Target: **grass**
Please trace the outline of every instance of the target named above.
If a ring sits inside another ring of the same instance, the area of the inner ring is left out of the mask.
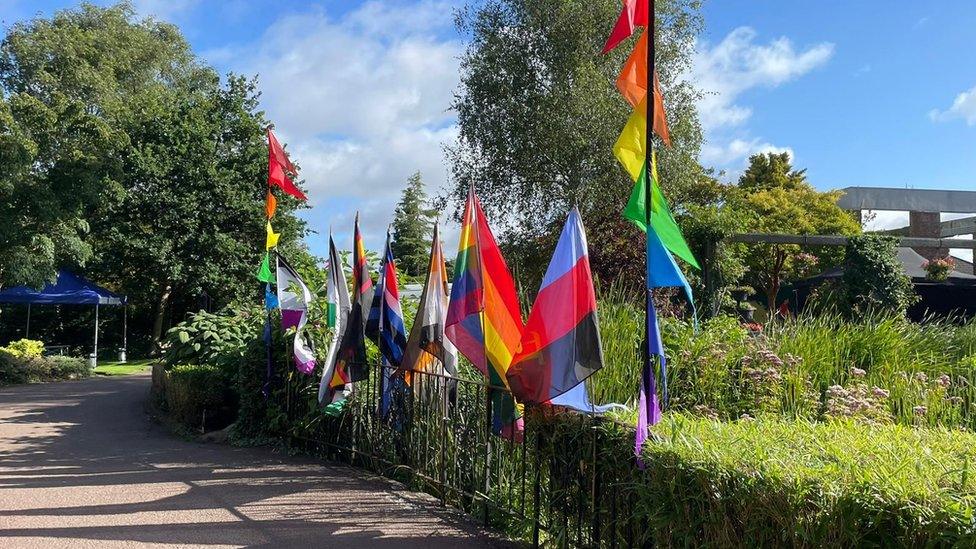
[[[867,425],[846,421],[814,422],[773,418],[748,421],[722,422],[671,413],[654,430],[659,439],[645,446],[644,457],[650,468],[639,491],[653,523],[669,525],[663,544],[679,546],[707,539],[714,547],[746,546],[973,546],[976,488],[970,465],[976,460],[976,434],[943,428],[921,429],[896,425]]]
[[[152,359],[143,359],[139,360],[135,360],[122,363],[114,361],[108,362],[101,362],[94,370],[94,375],[107,376],[123,376],[146,372],[150,367],[154,360]]]

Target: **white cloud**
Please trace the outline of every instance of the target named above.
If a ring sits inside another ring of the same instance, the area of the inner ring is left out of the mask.
[[[958,94],[950,107],[946,110],[942,111],[934,109],[929,112],[930,119],[935,122],[942,122],[957,119],[964,119],[967,125],[971,126],[976,125],[976,86]]]
[[[358,208],[362,213],[361,223],[369,247],[381,247],[385,229],[407,178],[420,169],[431,194],[441,189],[448,181],[441,148],[456,137],[455,117],[449,109],[459,78],[459,58],[463,45],[454,38],[444,38],[452,23],[452,3],[440,0],[420,0],[412,2],[370,1],[337,19],[321,7],[287,15],[275,20],[253,48],[222,48],[207,54],[246,74],[259,74],[261,102],[282,141],[300,165],[313,209],[304,214],[313,229],[325,235],[332,224],[339,239],[351,230],[352,215]],[[317,241],[313,251],[324,254]]]
[[[781,37],[766,44],[755,44],[756,31],[748,27],[739,27],[731,32],[718,44],[699,43],[690,77],[705,94],[697,104],[707,143],[702,152],[702,162],[735,171],[744,159],[757,152],[789,150],[752,136],[742,127],[752,115],[752,107],[740,104],[740,95],[754,88],[774,88],[797,78],[826,63],[833,54],[834,45],[825,42],[798,52],[789,39]]]

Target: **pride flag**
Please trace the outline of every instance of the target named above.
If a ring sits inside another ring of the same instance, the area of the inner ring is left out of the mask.
[[[578,210],[574,207],[568,217],[524,329],[520,347],[507,373],[507,378],[514,394],[523,403],[542,403],[558,397],[574,388],[603,366],[603,356],[596,311],[596,302],[588,256],[586,236]]]
[[[446,335],[462,355],[472,362],[486,377],[490,386],[508,388],[506,373],[519,346],[524,325],[522,319],[513,278],[489,228],[479,201],[471,188],[466,202],[455,268],[455,275],[446,322]],[[506,390],[489,389],[492,412],[492,433],[511,438],[518,438],[521,431],[521,415],[511,394]]]
[[[343,333],[343,327],[347,324],[351,306],[346,277],[342,262],[331,234],[329,241],[330,248],[326,287],[327,299],[327,325],[332,331],[332,340],[329,347],[318,392],[318,400],[320,404],[325,403],[326,397],[332,393],[332,387],[331,383],[335,377],[335,359],[338,349],[338,345]],[[336,381],[339,386],[343,383],[340,377]]]
[[[316,365],[314,349],[304,334],[304,330],[308,317],[308,308],[313,298],[310,290],[298,274],[280,255],[276,253],[277,289],[279,306],[281,313],[282,331],[292,328],[296,329],[293,346],[295,364],[297,369],[304,374],[311,374]]]
[[[399,295],[396,267],[391,248],[391,236],[388,230],[380,278],[377,284],[378,307],[377,316],[378,343],[384,365],[380,378],[381,387],[380,414],[384,419],[388,418],[395,398],[402,395],[406,389],[403,374],[400,369],[406,344],[406,335]]]
[[[353,274],[353,295],[350,313],[336,357],[334,370],[335,374],[331,383],[333,390],[347,383],[362,381],[368,377],[368,367],[365,340],[365,322],[369,307],[373,299],[373,284],[369,274],[362,237],[359,226],[359,216],[357,212],[355,223],[354,233]]]

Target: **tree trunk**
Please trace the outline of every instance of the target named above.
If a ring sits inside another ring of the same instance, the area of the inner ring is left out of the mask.
[[[166,311],[171,297],[172,287],[170,284],[165,284],[157,301],[156,306],[152,334],[151,356],[159,356],[161,349],[161,342]]]

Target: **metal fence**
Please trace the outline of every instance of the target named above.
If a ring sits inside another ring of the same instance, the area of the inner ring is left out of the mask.
[[[381,393],[380,366],[374,367],[368,379],[358,383],[342,414],[336,417],[324,415],[316,402],[317,384],[311,378],[289,374],[285,396],[292,443],[327,458],[371,470],[438,497],[443,504],[457,507],[491,526],[538,546],[569,547],[630,547],[644,545],[650,533],[645,520],[639,520],[636,492],[637,478],[632,451],[628,447],[633,431],[605,419],[541,406],[524,409],[525,426],[519,441],[491,435],[490,392],[508,390],[472,380],[450,378],[428,372],[407,372],[409,383],[396,382],[389,413],[383,418],[378,411]],[[404,373],[388,370],[393,380]]]

